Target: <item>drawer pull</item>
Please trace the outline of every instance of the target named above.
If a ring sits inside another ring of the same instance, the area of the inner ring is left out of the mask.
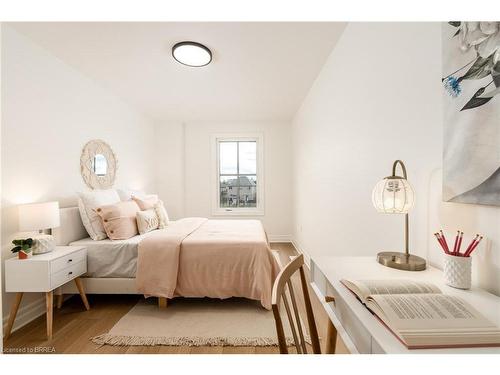
[[[72,259],[68,259],[68,263],[73,261],[72,260]]]
[[[68,276],[73,274],[73,272],[71,270],[68,274]]]
[[[335,306],[335,297],[331,296],[327,296],[329,295],[325,296],[325,300],[328,304],[329,303],[333,302]]]

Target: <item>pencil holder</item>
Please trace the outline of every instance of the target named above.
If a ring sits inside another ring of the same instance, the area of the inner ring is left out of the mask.
[[[470,289],[471,285],[471,265],[472,257],[466,257],[456,256],[445,254],[444,257],[444,275],[446,284],[452,287],[460,289]]]

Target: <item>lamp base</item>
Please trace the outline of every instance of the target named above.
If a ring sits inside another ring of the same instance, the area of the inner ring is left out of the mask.
[[[402,270],[411,271],[421,271],[426,269],[426,260],[420,257],[414,255],[397,252],[381,252],[377,254],[377,261],[381,264],[388,267]]]

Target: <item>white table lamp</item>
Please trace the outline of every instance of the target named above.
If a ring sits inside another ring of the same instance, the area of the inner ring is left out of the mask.
[[[39,235],[32,237],[35,241],[35,245],[33,249],[33,254],[39,254],[52,251],[55,246],[54,238],[50,235],[43,234],[43,230],[55,228],[60,226],[59,206],[58,202],[48,202],[44,203],[37,203],[22,205],[18,207],[19,221],[19,231],[25,232],[34,231],[40,231]]]
[[[385,178],[377,183],[372,194],[372,202],[377,211],[382,213],[397,214],[405,214],[405,252],[380,252],[377,256],[378,262],[386,266],[393,268],[412,271],[426,270],[426,262],[423,258],[409,254],[409,221],[408,212],[413,208],[415,200],[415,194],[413,189],[407,180],[407,175],[405,165],[401,160],[396,160],[393,165],[392,171],[392,175]],[[396,176],[396,168],[399,163],[403,176]]]

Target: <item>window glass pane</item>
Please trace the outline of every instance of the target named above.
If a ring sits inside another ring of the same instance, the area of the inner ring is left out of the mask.
[[[237,174],[237,142],[220,142],[219,144],[220,154],[219,152],[220,172],[222,174]]]
[[[238,180],[239,180],[239,200],[238,207],[256,207],[256,187],[257,181],[256,176],[240,176]]]
[[[239,189],[237,176],[220,176],[220,207],[237,207],[238,205]]]
[[[250,142],[239,142],[239,174],[256,174],[257,165],[256,158],[256,141]]]

